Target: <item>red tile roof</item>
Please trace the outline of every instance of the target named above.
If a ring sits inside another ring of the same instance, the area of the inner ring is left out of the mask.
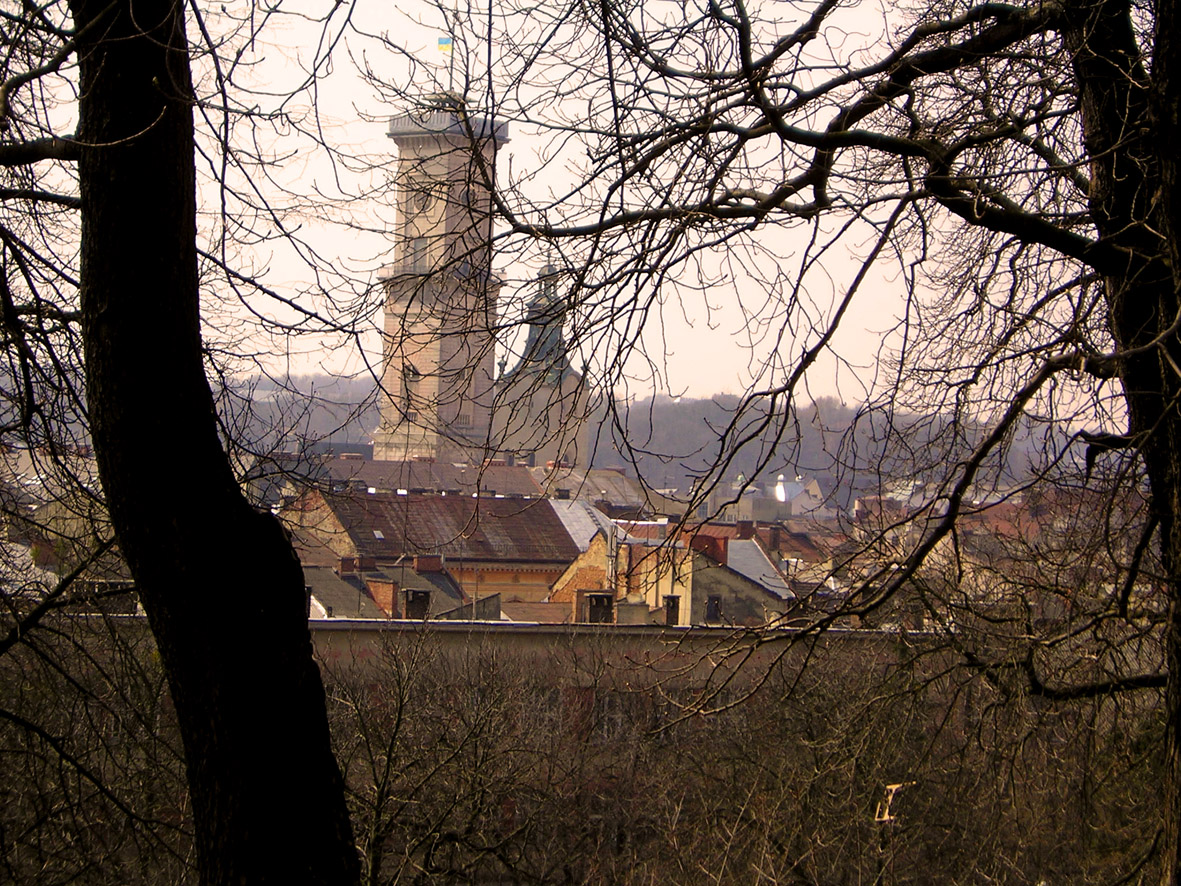
[[[832,557],[833,550],[848,538],[834,526],[826,527],[818,522],[795,521],[792,527],[785,522],[769,524],[757,524],[752,530],[754,535],[766,550],[777,552],[790,557],[816,562]],[[704,543],[704,539],[728,540],[742,538],[746,530],[735,524],[706,523],[693,525],[685,530],[691,535],[702,539],[697,549],[709,552],[709,547]]]

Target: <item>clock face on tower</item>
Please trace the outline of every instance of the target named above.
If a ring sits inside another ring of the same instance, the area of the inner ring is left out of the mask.
[[[431,204],[432,200],[432,195],[427,187],[419,186],[413,189],[409,194],[407,200],[409,211],[415,214],[420,214],[425,212]]]

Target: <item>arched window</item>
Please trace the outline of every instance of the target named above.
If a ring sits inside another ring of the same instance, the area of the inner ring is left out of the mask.
[[[402,409],[406,419],[412,421],[417,419],[418,415],[417,411],[420,400],[419,390],[421,379],[421,375],[411,363],[407,362],[403,367],[402,376]]]

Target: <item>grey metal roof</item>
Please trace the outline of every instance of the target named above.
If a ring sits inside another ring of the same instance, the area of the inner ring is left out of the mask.
[[[587,550],[595,534],[601,531],[609,536],[613,528],[619,537],[626,537],[627,533],[618,527],[603,513],[588,503],[576,500],[550,500],[550,504],[571,537],[583,553]]]
[[[642,507],[650,504],[650,499],[638,480],[626,476],[617,471],[609,469],[554,469],[543,467],[529,468],[534,479],[542,489],[551,493],[560,489],[567,489],[573,497],[589,500],[604,500],[613,505]]]
[[[342,457],[324,461],[322,470],[337,488],[373,488],[380,492],[393,492],[399,489],[441,491],[458,490],[468,495],[477,490],[484,494],[516,495],[541,498],[541,490],[526,467],[499,464],[477,465],[459,465],[443,462],[404,460],[385,461],[350,457]]]
[[[365,591],[357,585],[345,581],[336,575],[333,570],[325,567],[305,566],[303,570],[305,584],[310,590],[311,595],[330,613],[331,617],[344,618],[361,618],[376,619],[386,617]]]
[[[464,109],[466,102],[461,96],[443,93],[424,96],[422,105],[390,119],[387,135],[392,138],[431,136],[449,136],[463,138],[471,136],[478,139],[492,138],[501,143],[508,141],[508,124]]]
[[[736,572],[756,582],[772,593],[783,599],[793,599],[795,595],[786,581],[774,566],[761,546],[756,540],[730,539],[727,544],[727,565]]]
[[[461,605],[465,602],[462,590],[447,572],[416,572],[410,564],[404,564],[397,566],[389,566],[367,571],[365,575],[394,582],[400,589],[417,589],[438,591],[440,596],[432,600],[431,610],[446,611]]]

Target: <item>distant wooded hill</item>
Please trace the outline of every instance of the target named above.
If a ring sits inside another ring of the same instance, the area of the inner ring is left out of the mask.
[[[828,397],[798,408],[781,435],[758,430],[765,413],[755,410],[735,419],[742,400],[732,394],[709,398],[657,397],[619,405],[619,421],[601,424],[593,465],[637,471],[653,488],[686,490],[709,472],[719,459],[719,438],[728,430],[752,437],[752,443],[732,457],[721,471],[723,485],[744,478],[771,485],[780,473],[790,480],[797,475],[817,478],[839,507],[848,507],[854,495],[878,492],[883,486],[904,481],[917,482],[951,458],[962,456],[977,438],[974,427],[940,416],[889,417],[883,412],[861,411]],[[261,451],[352,449],[367,442],[379,419],[373,379],[308,375],[283,380],[253,379],[226,396],[227,413],[238,434]],[[1002,484],[1026,477],[1046,443],[1031,424],[1012,437],[1002,462],[995,459],[988,473]]]

